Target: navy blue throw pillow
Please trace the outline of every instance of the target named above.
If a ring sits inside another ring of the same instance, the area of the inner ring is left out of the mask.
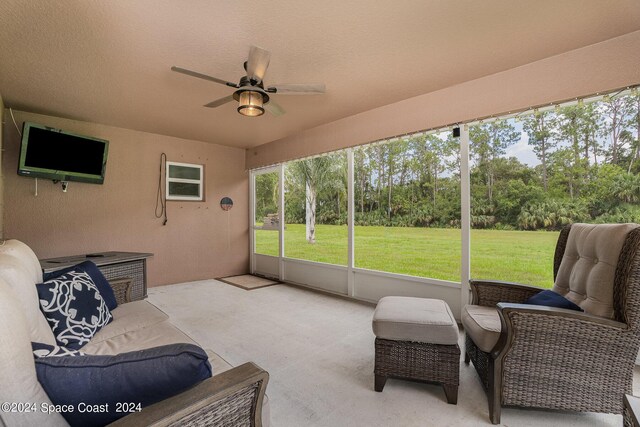
[[[37,378],[54,405],[73,405],[75,411],[62,413],[70,426],[94,426],[108,424],[128,414],[129,410],[135,411],[180,393],[213,375],[205,350],[193,344],[173,344],[111,356],[88,355],[69,357],[43,357],[35,359]],[[118,412],[117,403],[133,404],[123,412]],[[99,408],[98,412],[80,411],[82,405],[86,407]]]
[[[70,349],[76,350],[87,344],[100,329],[110,322],[113,318],[106,304],[94,282],[86,272],[73,270],[36,286],[39,298],[40,308],[51,328],[57,344]]]
[[[108,281],[96,265],[91,261],[87,260],[77,265],[48,273],[44,273],[43,281],[47,281],[54,278],[58,277],[71,271],[84,271],[91,277],[98,289],[102,297],[105,301],[109,310],[114,310],[118,305],[113,291]]]
[[[525,301],[524,304],[545,306],[559,308],[574,310],[579,311],[584,311],[579,306],[562,296],[551,290],[543,290]]]

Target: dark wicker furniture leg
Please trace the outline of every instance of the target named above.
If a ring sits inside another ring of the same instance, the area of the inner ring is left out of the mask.
[[[423,382],[432,382],[439,383],[443,386],[448,403],[457,404],[459,377],[460,349],[458,345],[444,345],[403,341],[395,341],[376,338],[375,343],[375,391],[382,392],[387,378],[391,377]]]

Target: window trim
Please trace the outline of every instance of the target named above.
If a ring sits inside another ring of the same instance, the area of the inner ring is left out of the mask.
[[[170,161],[166,161],[165,168],[165,190],[166,200],[171,201],[204,201],[204,165]],[[176,195],[172,195],[170,192],[170,183],[173,182],[198,184],[198,196]],[[170,166],[179,166],[199,169],[199,179],[173,178],[169,176]]]
[[[365,269],[354,265],[353,246],[355,237],[353,220],[354,208],[353,170],[348,171],[348,187],[347,196],[349,214],[348,218],[349,260],[347,267],[315,261],[287,258],[282,244],[278,256],[280,263],[278,277],[281,281],[298,284],[328,292],[351,297],[357,299],[375,302],[384,295],[398,295],[397,283],[392,283],[394,278],[422,284],[437,285],[460,289],[459,300],[455,301],[451,298],[447,300],[454,310],[459,310],[469,303],[471,295],[469,284],[471,265],[471,167],[469,155],[470,143],[469,128],[474,125],[502,120],[515,119],[538,112],[550,111],[559,106],[568,106],[599,101],[606,96],[625,96],[640,88],[638,85],[628,87],[576,98],[571,100],[558,101],[535,107],[530,107],[484,117],[479,117],[471,120],[380,139],[350,147],[283,161],[249,170],[252,174],[268,168],[284,170],[285,166],[292,162],[346,150],[348,152],[362,146],[371,146],[395,141],[406,136],[436,133],[456,128],[460,129],[458,152],[460,156],[461,238],[461,282],[452,282],[431,278],[414,276],[391,272]],[[346,292],[326,288],[322,280],[312,277],[303,282],[290,282],[285,263],[320,266],[328,270],[346,270]],[[363,294],[364,287],[357,287],[353,279],[360,274],[389,278],[393,286],[387,288],[382,285],[372,288],[368,294]],[[251,273],[255,272],[256,258],[271,256],[256,254],[253,249],[250,254],[251,262]],[[404,294],[420,294],[419,289],[404,286],[401,290]],[[280,179],[280,198],[284,200],[284,179]],[[353,154],[348,155],[348,169],[353,169]],[[433,298],[431,289],[423,297]],[[250,191],[250,198],[252,207],[254,192]],[[283,228],[279,239],[283,239]]]

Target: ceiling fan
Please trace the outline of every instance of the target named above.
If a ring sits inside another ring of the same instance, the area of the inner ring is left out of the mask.
[[[308,95],[321,94],[325,92],[325,85],[321,83],[311,84],[283,84],[265,87],[263,80],[270,61],[270,52],[255,46],[251,46],[248,59],[244,64],[244,68],[247,74],[241,78],[238,84],[176,66],[171,67],[172,71],[222,84],[237,89],[233,94],[203,105],[209,108],[215,108],[234,100],[239,102],[237,110],[242,115],[253,117],[262,115],[266,110],[276,117],[284,114],[285,110],[271,99],[270,94],[295,95]]]

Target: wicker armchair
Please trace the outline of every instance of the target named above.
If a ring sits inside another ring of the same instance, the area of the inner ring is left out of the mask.
[[[465,307],[462,316],[466,336],[465,363],[472,361],[487,392],[491,422],[498,425],[502,406],[532,407],[590,412],[623,413],[623,395],[632,391],[633,368],[640,345],[640,229],[636,224],[598,225],[575,224],[562,230],[556,248],[554,260],[554,290],[580,306],[585,312],[522,304],[528,298],[542,289],[512,283],[471,280],[472,304]],[[598,249],[590,246],[595,243],[604,246]],[[601,269],[609,269],[608,277]]]

